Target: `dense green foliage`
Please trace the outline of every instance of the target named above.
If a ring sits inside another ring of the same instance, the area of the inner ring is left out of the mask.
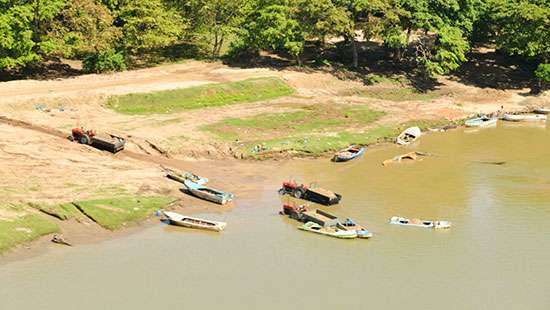
[[[409,62],[427,76],[446,75],[461,66],[474,43],[494,44],[497,49],[509,55],[519,56],[535,65],[550,63],[550,3],[546,0],[186,0],[72,0],[0,0],[0,69],[14,70],[56,56],[88,60],[86,70],[97,72],[125,69],[120,63],[120,56],[128,64],[151,51],[178,45],[199,46],[207,57],[218,57],[230,46],[230,56],[244,55],[256,55],[262,50],[286,54],[298,64],[302,64],[306,47],[315,46],[320,52],[330,44],[339,41],[339,62],[355,67],[368,65],[363,58],[361,42],[380,42],[390,61],[396,63]],[[545,70],[540,69],[537,74],[538,78]]]

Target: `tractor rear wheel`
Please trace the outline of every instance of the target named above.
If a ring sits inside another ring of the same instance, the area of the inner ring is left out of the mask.
[[[89,144],[90,140],[88,136],[87,135],[83,135],[79,138],[79,142],[82,144]]]
[[[294,190],[293,196],[298,199],[302,198],[302,197],[304,193],[302,189],[299,188]]]

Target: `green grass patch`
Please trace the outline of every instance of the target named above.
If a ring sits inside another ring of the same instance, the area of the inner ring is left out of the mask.
[[[27,215],[11,220],[0,220],[0,253],[1,253],[19,244],[32,241],[44,235],[59,232],[59,228],[54,222],[47,219],[43,216],[33,214]]]
[[[301,111],[282,113],[266,114],[262,114],[246,118],[235,118],[227,119],[217,123],[205,126],[201,129],[214,133],[219,138],[232,141],[236,140],[245,141],[266,139],[282,133],[286,136],[293,136],[338,131],[345,128],[356,127],[363,127],[375,121],[385,114],[384,112],[372,110],[367,106],[351,106],[338,107],[326,105],[314,105],[312,106],[303,106]]]
[[[139,221],[144,219],[150,215],[156,210],[161,209],[176,199],[170,197],[157,196],[153,197],[122,197],[74,202],[81,210],[85,214],[103,227],[110,230],[116,230],[130,223]]]
[[[436,99],[442,96],[441,92],[435,91],[424,92],[419,92],[412,88],[396,86],[394,87],[373,87],[364,89],[356,90],[354,94],[358,95],[378,99],[398,102],[405,101],[428,101]]]
[[[57,218],[61,220],[67,220],[75,218],[78,219],[83,219],[84,215],[71,203],[67,203],[63,204],[53,205],[33,204],[30,204],[30,206],[44,213]]]
[[[109,97],[106,105],[118,112],[126,114],[142,114],[169,113],[187,110],[221,106],[248,102],[252,102],[272,99],[292,94],[294,90],[279,78],[273,77],[266,78],[254,78],[236,82],[213,84],[187,88],[147,93],[140,93]]]

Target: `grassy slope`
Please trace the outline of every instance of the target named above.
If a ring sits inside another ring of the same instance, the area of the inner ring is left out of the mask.
[[[148,93],[141,93],[110,97],[107,104],[111,108],[118,112],[128,114],[140,114],[169,113],[178,111],[220,106],[247,102],[251,102],[271,99],[292,94],[295,91],[283,81],[278,78],[272,77],[267,78],[256,78],[235,82],[205,85],[201,86]]]
[[[377,127],[366,133],[358,133],[349,129],[367,127],[386,113],[372,110],[367,106],[348,106],[338,107],[326,105],[303,106],[301,111],[284,113],[268,114],[262,114],[252,117],[241,119],[227,119],[215,124],[204,126],[203,129],[214,134],[219,138],[230,141],[237,140],[244,144],[243,151],[244,155],[253,155],[253,146],[260,144],[269,151],[294,151],[302,153],[318,154],[344,147],[350,144],[367,144],[375,142],[379,139],[394,134],[394,129],[383,127]],[[280,138],[272,137],[280,137],[283,132],[285,137]]]
[[[33,214],[29,214],[10,220],[0,220],[0,253],[1,253],[21,243],[28,242],[48,234],[58,232],[60,228],[53,221],[49,220],[44,216]]]
[[[127,223],[139,221],[151,215],[154,211],[163,208],[175,199],[171,197],[119,197],[121,198],[102,199],[74,202],[82,211],[103,227],[112,230],[118,229],[126,225]]]

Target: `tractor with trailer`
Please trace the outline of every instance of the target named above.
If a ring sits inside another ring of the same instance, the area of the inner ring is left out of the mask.
[[[75,141],[81,144],[89,145],[94,147],[98,149],[105,150],[114,153],[116,153],[124,149],[125,139],[121,137],[115,135],[109,134],[105,134],[99,135],[96,131],[92,130],[87,130],[81,127],[76,127],[78,128],[73,128],[71,134],[68,138],[71,141]]]

